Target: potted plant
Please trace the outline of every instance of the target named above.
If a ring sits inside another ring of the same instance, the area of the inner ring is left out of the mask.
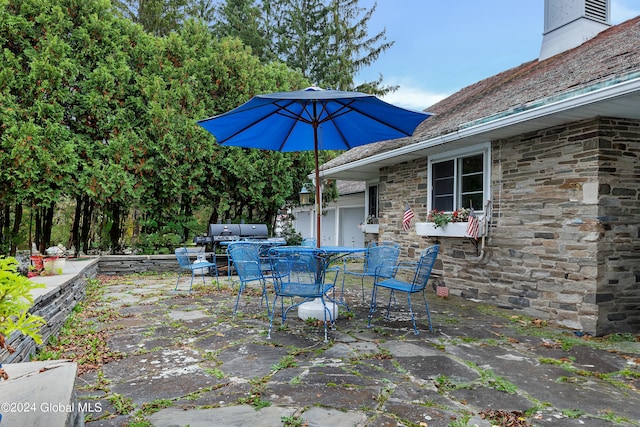
[[[44,267],[44,273],[48,275],[57,274],[62,274],[66,261],[66,249],[62,244],[57,246],[53,246],[46,249],[47,257],[45,257],[43,261]]]
[[[39,333],[40,329],[46,322],[42,317],[34,315],[28,313],[33,303],[32,291],[37,288],[43,288],[45,284],[37,284],[31,281],[26,277],[18,273],[18,263],[16,259],[11,257],[0,257],[0,348],[6,349],[10,353],[16,351],[8,343],[8,339],[13,332],[17,331],[31,338],[38,344],[42,344],[42,339]],[[7,380],[8,376],[0,364],[0,378]]]

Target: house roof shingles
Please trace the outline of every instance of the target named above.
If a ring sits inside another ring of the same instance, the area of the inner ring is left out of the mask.
[[[543,61],[534,60],[505,71],[464,88],[425,110],[435,114],[420,124],[412,137],[384,141],[353,148],[323,165],[322,169],[336,167],[374,155],[457,131],[464,124],[500,113],[509,111],[538,100],[583,88],[617,77],[623,77],[631,72],[640,70],[640,16],[611,27],[579,46],[551,57]]]

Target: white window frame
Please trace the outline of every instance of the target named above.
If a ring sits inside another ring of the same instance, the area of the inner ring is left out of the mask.
[[[428,168],[427,172],[428,186],[427,199],[428,213],[432,208],[432,194],[433,190],[432,173],[432,168],[433,164],[451,160],[454,160],[455,169],[454,180],[454,210],[460,208],[459,204],[461,199],[459,182],[460,178],[460,172],[458,171],[459,159],[480,154],[484,154],[483,177],[483,206],[473,207],[477,213],[483,213],[485,205],[490,198],[491,190],[491,144],[488,142],[432,155],[428,156]]]

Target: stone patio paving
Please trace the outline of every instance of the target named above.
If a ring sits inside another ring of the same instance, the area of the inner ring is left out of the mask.
[[[538,322],[501,309],[455,297],[440,298],[430,289],[428,294],[435,331],[429,333],[423,306],[414,303],[421,333],[415,336],[402,297],[388,321],[376,312],[370,329],[366,327],[368,305],[362,303],[359,283],[348,287],[346,296],[353,312],[342,311],[328,343],[324,343],[321,323],[299,320],[294,312],[288,316],[285,328],[276,317],[272,340],[267,340],[268,316],[257,289],[248,290],[241,298],[237,316],[232,315],[237,287],[221,277],[220,288],[208,277],[206,285],[196,285],[193,292],[173,291],[177,275],[106,277],[92,292],[100,291],[99,302],[75,318],[102,334],[113,357],[97,369],[87,370],[78,377],[75,386],[81,402],[92,402],[98,411],[86,414],[87,426],[345,426],[480,426],[503,425],[526,426],[640,426],[640,343],[632,335],[606,340],[578,337],[571,331]]]

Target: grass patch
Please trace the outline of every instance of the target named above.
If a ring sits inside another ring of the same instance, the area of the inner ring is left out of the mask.
[[[238,399],[238,403],[242,404],[246,404],[252,406],[257,410],[261,409],[265,407],[271,406],[271,402],[261,399],[266,390],[266,385],[263,379],[255,379],[250,381],[250,383],[252,386],[248,397],[243,397]]]
[[[285,416],[281,418],[282,424],[283,422],[283,427],[304,427],[308,425],[306,421],[302,417],[298,416]]]
[[[33,360],[70,359],[78,364],[78,375],[98,369],[105,363],[123,358],[125,354],[118,352],[111,351],[106,344],[110,336],[108,325],[121,317],[113,310],[104,310],[96,308],[105,291],[99,280],[88,280],[85,299],[76,305],[59,333],[58,337],[52,337],[47,345],[36,354]],[[102,323],[101,327],[97,326],[96,321]]]
[[[586,412],[582,410],[578,409],[565,409],[561,411],[563,415],[569,418],[574,418],[576,419],[586,414]]]
[[[148,416],[154,414],[162,409],[170,407],[173,405],[173,401],[169,399],[156,399],[150,402],[144,402],[141,407],[137,414],[139,416]]]
[[[298,365],[295,359],[295,356],[291,355],[284,355],[280,360],[278,364],[272,366],[272,369],[276,371],[279,370],[298,366]]]
[[[120,394],[112,394],[106,398],[113,406],[118,414],[125,415],[131,413],[135,408],[133,404],[133,400],[124,396]]]

